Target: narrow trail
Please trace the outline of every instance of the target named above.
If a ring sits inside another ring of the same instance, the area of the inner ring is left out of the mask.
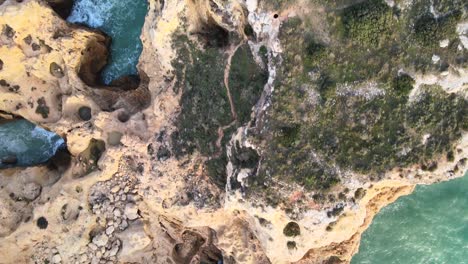
[[[238,48],[244,44],[244,41],[241,41],[239,44],[229,51],[229,56],[227,60],[227,62],[224,73],[224,82],[231,109],[231,114],[234,120],[237,120],[237,115],[233,101],[230,91],[229,82],[229,77],[231,66],[232,58],[236,52]]]
[[[231,66],[232,58],[240,46],[241,46],[246,42],[242,41],[237,45],[231,48],[228,52],[229,54],[224,72],[224,83],[230,106],[232,118],[233,118],[233,121],[229,124],[218,128],[218,137],[216,141],[216,146],[218,150],[214,156],[213,154],[213,158],[217,158],[221,155],[222,151],[222,145],[221,145],[225,130],[228,129],[237,123],[238,119],[234,103],[231,94],[229,86],[229,77]]]

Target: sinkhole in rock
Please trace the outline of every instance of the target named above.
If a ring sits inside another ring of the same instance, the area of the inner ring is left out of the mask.
[[[58,135],[52,132],[46,130],[24,119],[4,122],[0,122],[0,168],[17,167],[25,167],[43,164],[53,157],[59,149],[66,149],[65,141]]]
[[[142,51],[142,45],[140,36],[148,8],[148,4],[146,0],[75,0],[70,15],[67,19],[68,22],[84,25],[92,28],[99,29],[111,37],[110,56],[107,64],[101,72],[101,81],[108,86],[113,81],[125,76],[134,75],[139,74],[136,67]]]

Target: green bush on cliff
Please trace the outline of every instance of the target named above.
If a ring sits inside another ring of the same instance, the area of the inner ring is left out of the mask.
[[[456,35],[456,25],[461,18],[463,12],[456,10],[445,15],[440,17],[436,17],[431,13],[427,12],[422,15],[415,21],[414,28],[414,37],[420,44],[433,46],[438,44],[442,40],[449,37]]]
[[[392,17],[393,13],[391,8],[382,0],[367,0],[344,9],[342,19],[345,32],[345,36],[350,38],[359,43],[377,46],[387,35],[392,25]]]
[[[400,74],[400,75],[394,78],[392,83],[392,87],[397,94],[401,96],[408,96],[412,89],[415,82],[413,78],[410,76],[406,74]]]

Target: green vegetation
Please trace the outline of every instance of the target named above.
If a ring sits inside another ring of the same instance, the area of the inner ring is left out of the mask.
[[[439,41],[456,35],[456,25],[459,21],[461,19],[462,13],[460,10],[456,10],[441,17],[436,18],[433,14],[428,12],[422,15],[416,21],[414,27],[414,38],[418,41],[423,45],[438,45]]]
[[[239,122],[243,124],[249,121],[252,108],[258,100],[268,79],[267,73],[258,66],[254,60],[248,45],[243,45],[237,50],[232,59],[229,80],[230,91],[232,95],[235,104],[235,108],[237,113]]]
[[[346,37],[351,38],[357,42],[377,46],[383,40],[388,37],[388,33],[392,27],[393,13],[391,8],[383,1],[376,0],[378,1],[366,1],[356,4],[344,9],[342,19]]]
[[[394,78],[392,83],[392,87],[395,93],[399,96],[405,96],[409,95],[409,94],[413,88],[415,82],[413,78],[406,74],[401,74]]]
[[[301,234],[300,230],[300,226],[295,222],[289,222],[285,227],[283,230],[283,234],[288,237],[293,237],[298,236]]]
[[[228,96],[224,81],[224,71],[227,61],[222,49],[215,46],[208,46],[203,49],[197,48],[195,44],[184,36],[177,36],[174,41],[175,47],[178,51],[179,57],[173,63],[176,71],[177,80],[175,91],[182,92],[181,103],[182,109],[177,121],[178,131],[171,135],[174,153],[178,157],[197,151],[204,156],[209,158],[206,164],[208,173],[215,183],[223,187],[226,183],[226,169],[227,160],[225,147],[232,135],[239,126],[250,120],[251,109],[257,101],[262,91],[267,78],[266,73],[257,66],[247,45],[240,47],[234,55],[232,59],[229,80],[230,91],[238,118],[237,122],[233,126],[227,127],[235,120],[232,115]],[[221,141],[221,147],[216,145],[219,135],[217,130],[224,127],[224,135]]]
[[[259,174],[249,182],[253,193],[262,193],[273,206],[285,201],[268,187],[278,181],[300,184],[310,190],[316,190],[317,202],[323,201],[321,194],[340,181],[339,171],[352,171],[368,175],[369,179],[376,179],[385,172],[396,167],[417,164],[434,169],[434,159],[442,155],[453,158],[453,144],[468,127],[467,113],[468,101],[454,94],[448,94],[437,86],[422,86],[410,101],[409,96],[415,83],[414,79],[400,70],[419,73],[444,71],[450,65],[457,66],[467,62],[468,53],[457,49],[458,41],[453,34],[460,9],[459,4],[443,10],[444,15],[437,19],[437,27],[429,26],[421,32],[437,36],[442,27],[445,33],[437,38],[449,39],[449,46],[443,49],[438,45],[425,45],[413,40],[421,25],[415,23],[429,7],[430,1],[421,0],[404,11],[389,7],[382,1],[372,1],[368,0],[342,9],[325,1],[319,1],[328,12],[327,17],[330,34],[325,37],[308,29],[310,25],[297,17],[283,23],[280,33],[283,49],[283,62],[278,70],[272,102],[264,128],[257,138],[264,146]],[[434,64],[431,59],[433,54],[438,54],[441,58],[440,64]],[[364,194],[358,192],[357,199]]]

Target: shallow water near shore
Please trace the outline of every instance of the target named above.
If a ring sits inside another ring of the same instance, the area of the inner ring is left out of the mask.
[[[417,186],[415,190],[411,195],[400,198],[394,203],[382,209],[374,219],[370,227],[363,234],[359,251],[352,259],[352,264],[388,264],[392,263],[411,264],[456,264],[468,263],[468,172],[464,177],[446,182],[425,186]]]
[[[107,84],[120,77],[128,75],[137,75],[137,70],[136,66],[142,51],[142,44],[140,38],[141,33],[148,7],[147,0],[75,0],[71,13],[67,20],[72,23],[77,23],[101,30],[111,37],[112,41],[110,49],[110,57],[107,65],[103,70],[101,75],[103,83]]]
[[[31,166],[43,163],[50,159],[60,147],[64,145],[64,141],[61,137],[54,133],[46,130],[26,120],[17,120],[0,125],[0,161],[11,156],[18,158],[15,166]],[[0,168],[8,167],[0,162]]]

